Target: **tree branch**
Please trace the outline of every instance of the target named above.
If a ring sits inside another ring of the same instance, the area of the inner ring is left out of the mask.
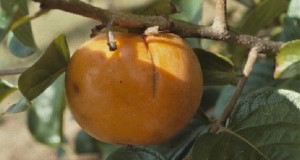
[[[10,69],[4,70],[0,70],[0,76],[11,75],[15,75],[23,73],[27,68],[17,68],[15,69]]]
[[[236,87],[235,91],[232,96],[229,103],[228,104],[225,108],[220,118],[217,122],[215,126],[212,127],[211,132],[214,133],[220,131],[218,130],[224,126],[227,119],[234,108],[241,94],[246,83],[254,65],[258,56],[259,51],[260,53],[260,49],[259,47],[255,47],[251,49],[248,55],[248,57],[245,66],[243,70],[243,75],[239,81]]]
[[[216,5],[215,12],[216,10],[215,18],[214,16],[214,21],[212,27],[216,30],[220,32],[220,34],[226,34],[228,30],[227,25],[227,19],[226,2],[228,1],[224,0],[217,0]]]
[[[224,111],[221,116],[220,121],[221,124],[224,124],[226,120],[232,111],[238,100],[246,83],[251,72],[254,64],[257,58],[258,54],[258,48],[254,47],[255,48],[252,48],[248,55],[248,59],[247,60],[243,71],[243,75],[236,87],[236,89],[228,105],[226,106]]]
[[[283,43],[265,40],[254,36],[238,34],[234,32],[229,30],[225,35],[221,33],[213,27],[207,26],[203,26],[194,24],[179,20],[171,20],[162,16],[147,16],[137,15],[129,13],[125,13],[114,11],[110,11],[90,5],[90,4],[83,2],[79,0],[33,0],[39,2],[47,9],[57,9],[68,12],[80,15],[97,20],[105,24],[111,19],[114,19],[114,25],[124,28],[139,29],[145,29],[149,27],[155,26],[159,26],[159,30],[167,30],[180,36],[184,38],[203,38],[215,40],[219,40],[228,42],[236,44],[248,48],[252,48],[255,46],[259,46],[262,53],[271,54],[275,54]],[[217,8],[223,9],[218,14],[220,17],[215,20],[226,24],[226,17],[221,17],[221,14],[222,13],[226,12],[226,0],[218,0],[218,4]]]

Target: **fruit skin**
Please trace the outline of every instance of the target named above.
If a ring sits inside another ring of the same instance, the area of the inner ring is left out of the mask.
[[[162,143],[175,135],[185,127],[194,115],[199,105],[202,94],[203,80],[200,65],[191,47],[179,37],[177,35],[166,33],[144,36],[126,33],[114,33],[118,48],[116,51],[109,51],[105,35],[100,35],[84,43],[72,56],[66,72],[66,92],[70,110],[78,124],[88,133],[99,140],[109,143],[128,145],[150,145]]]

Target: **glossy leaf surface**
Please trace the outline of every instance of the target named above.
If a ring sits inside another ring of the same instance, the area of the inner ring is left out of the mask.
[[[276,67],[274,75],[275,78],[290,78],[300,74],[300,40],[296,40],[288,43],[281,48],[276,56]]]
[[[241,100],[231,115],[229,120],[228,129],[226,128],[219,134],[215,134],[209,133],[205,134],[198,139],[194,147],[192,154],[193,160],[200,159],[214,160],[228,158],[228,159],[237,160],[241,159],[246,160],[258,159],[279,160],[285,159],[288,160],[297,160],[300,156],[300,104],[300,94],[294,91],[271,88],[266,88],[259,90]]]
[[[201,49],[194,49],[195,52],[197,57],[200,62],[203,74],[204,81],[204,85],[219,85],[232,84],[236,84],[238,79],[238,78],[233,68],[233,63],[226,57],[219,54],[215,54]]]

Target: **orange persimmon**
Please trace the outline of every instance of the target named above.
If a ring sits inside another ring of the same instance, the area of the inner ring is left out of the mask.
[[[146,145],[159,144],[172,137],[182,130],[189,122],[195,113],[199,105],[202,94],[203,83],[200,65],[196,56],[191,47],[182,39],[176,35],[168,33],[162,33],[150,35],[143,35],[124,33],[115,33],[115,37],[118,49],[114,51],[109,51],[107,44],[107,40],[104,34],[96,36],[82,45],[72,56],[66,72],[66,92],[69,108],[75,119],[82,128],[88,133],[99,140],[110,143],[132,145]]]

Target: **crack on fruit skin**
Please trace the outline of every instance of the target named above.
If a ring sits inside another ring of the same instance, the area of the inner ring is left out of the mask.
[[[153,55],[149,49],[148,43],[146,41],[146,36],[148,35],[144,35],[143,37],[142,35],[142,38],[146,47],[147,51],[147,52],[150,56],[150,58],[152,65],[152,83],[153,87],[152,90],[152,94],[153,98],[156,96],[157,90],[158,77],[158,73],[157,68],[154,62]]]

